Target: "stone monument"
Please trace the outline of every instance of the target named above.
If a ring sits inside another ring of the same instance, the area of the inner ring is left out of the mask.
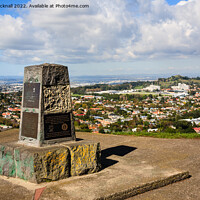
[[[19,138],[20,142],[35,146],[41,146],[45,144],[49,144],[59,142],[70,140],[75,140],[74,123],[73,125],[72,108],[70,90],[70,85],[68,72],[68,68],[62,65],[52,64],[40,64],[42,65],[31,66],[25,67],[24,76],[24,88],[22,98],[21,120],[20,129],[20,133]]]
[[[21,120],[20,127],[19,141],[4,143],[0,144],[0,175],[11,177],[17,177],[31,182],[38,183],[49,181],[54,181],[72,176],[76,176],[84,174],[94,173],[100,170],[101,166],[101,156],[100,143],[96,142],[82,140],[76,141],[72,113],[72,104],[71,100],[69,79],[67,67],[55,64],[42,64],[40,65],[25,67],[24,80],[24,86],[22,98]]]

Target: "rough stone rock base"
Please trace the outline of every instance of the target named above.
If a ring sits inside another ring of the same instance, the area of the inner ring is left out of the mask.
[[[67,177],[80,175],[94,173],[100,170],[101,166],[100,162],[101,154],[100,147],[100,143],[97,143],[86,141],[82,142],[64,143],[61,144],[47,147],[42,147],[38,148],[34,147],[24,146],[16,142],[10,143],[0,144],[0,175],[4,175],[10,177],[17,177],[35,183],[39,183],[43,182],[54,181],[67,178]]]

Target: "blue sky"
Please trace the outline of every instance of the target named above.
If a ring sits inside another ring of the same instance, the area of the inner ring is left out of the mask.
[[[0,13],[1,15],[8,14],[14,17],[15,17],[19,16],[18,9],[10,9],[0,8]],[[1,0],[0,4],[21,4],[26,3],[29,1],[27,0]]]
[[[178,3],[179,2],[181,1],[179,0],[167,0],[168,4],[170,5],[174,5]]]
[[[5,2],[10,3],[26,3],[29,1],[27,0],[1,0],[2,3],[7,3]],[[168,4],[170,5],[174,5],[178,3],[179,2],[181,1],[179,0],[167,0]]]
[[[1,15],[8,14],[14,17],[20,16],[19,15],[18,10],[12,9],[0,9],[0,13]],[[20,4],[27,3],[30,1],[28,0],[1,0],[1,3],[8,4]],[[181,1],[179,0],[167,0],[166,2],[170,5],[175,5],[179,2]],[[42,0],[41,3],[43,2]]]
[[[200,43],[199,39],[200,29],[200,18],[199,14],[200,6],[200,0],[194,0],[183,1],[163,0],[109,0],[76,0],[76,4],[89,4],[90,8],[84,9],[0,9],[0,22],[1,26],[0,33],[0,75],[23,75],[23,70],[25,66],[45,63],[55,63],[67,65],[72,76],[81,75],[100,75],[145,73],[149,74],[158,73],[168,73],[179,74],[183,73],[194,72],[199,76],[200,68]],[[0,4],[19,3],[24,3],[29,2],[24,0],[1,0]],[[44,3],[49,4],[54,4],[55,0],[30,0],[32,4]],[[74,4],[75,0],[59,0],[55,2],[62,4],[67,3]]]

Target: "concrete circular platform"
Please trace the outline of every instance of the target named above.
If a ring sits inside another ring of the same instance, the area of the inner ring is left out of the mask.
[[[11,199],[15,200],[20,199],[32,199],[35,189],[47,186],[40,199],[96,199],[102,197],[107,197],[112,194],[132,188],[135,186],[166,178],[181,172],[189,171],[191,177],[182,181],[129,198],[135,200],[168,200],[177,199],[175,200],[189,199],[193,200],[200,199],[200,193],[199,189],[200,177],[199,168],[200,160],[199,153],[200,139],[162,139],[145,137],[123,136],[107,135],[103,134],[77,133],[77,138],[82,139],[97,141],[101,143],[102,153],[102,160],[103,168],[99,173],[71,178],[55,182],[39,184],[39,185],[29,183],[19,179],[0,177],[0,199]],[[0,142],[7,142],[15,141],[18,137],[18,130],[9,130],[11,131],[1,132]]]

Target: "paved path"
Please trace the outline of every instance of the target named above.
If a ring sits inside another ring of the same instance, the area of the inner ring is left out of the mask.
[[[84,187],[87,182],[88,187],[94,187],[93,195],[100,195],[103,188],[107,193],[114,192],[116,188],[119,190],[124,187],[130,188],[132,183],[133,178],[135,178],[135,182],[140,183],[150,180],[151,176],[157,177],[164,176],[163,171],[167,176],[177,171],[189,171],[192,177],[182,181],[130,198],[133,200],[183,200],[187,199],[196,200],[200,199],[200,192],[199,188],[200,184],[200,157],[199,155],[200,139],[162,139],[142,137],[109,135],[85,133],[77,133],[77,138],[98,141],[101,143],[103,160],[103,170],[96,174],[89,175],[78,177],[73,177],[68,179],[50,183],[37,185],[33,184],[17,179],[9,178],[10,179],[0,177],[0,199],[6,200],[9,199],[15,200],[22,199],[31,199],[36,188],[47,186],[47,188],[42,195],[40,199],[76,199],[76,193],[79,197],[82,193],[82,199],[93,199],[91,191],[84,192]],[[18,130],[7,132],[1,132],[0,142],[12,141],[18,139]],[[133,174],[137,172],[137,178]],[[110,184],[113,188],[113,190],[109,186]],[[73,186],[74,183],[76,187]]]

